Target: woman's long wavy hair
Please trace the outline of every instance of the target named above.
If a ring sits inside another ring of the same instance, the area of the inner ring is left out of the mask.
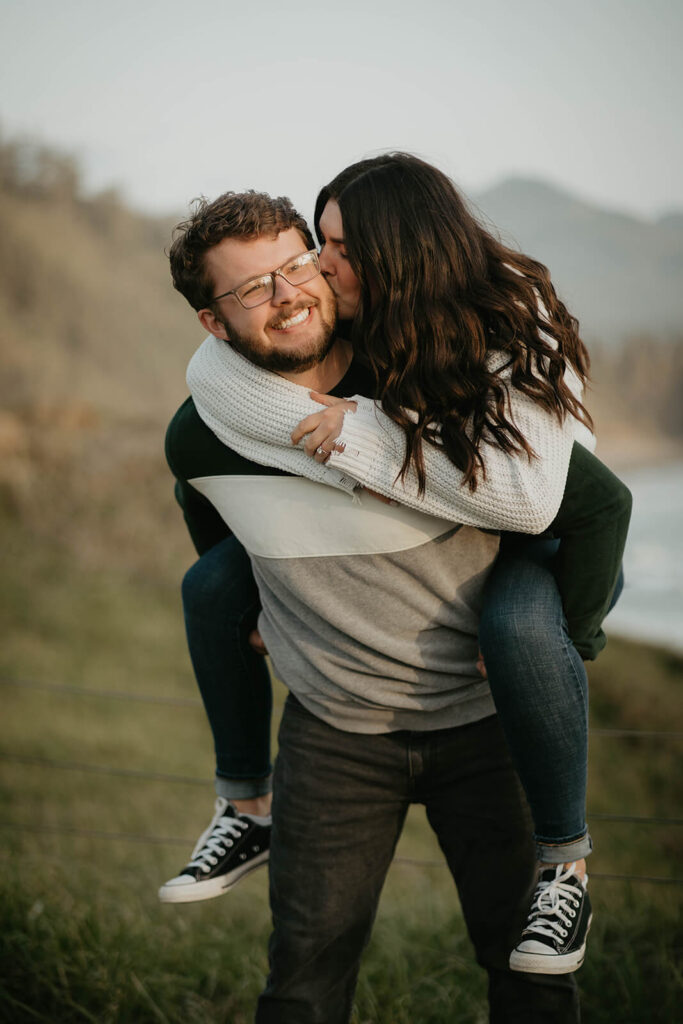
[[[578,333],[578,323],[557,296],[547,269],[540,263],[501,244],[473,218],[449,177],[411,154],[395,153],[352,164],[320,191],[315,208],[315,229],[322,242],[319,223],[325,205],[331,198],[340,205],[347,255],[361,286],[361,298],[351,334],[355,349],[370,362],[383,410],[406,432],[407,444],[400,479],[414,466],[421,494],[426,483],[422,442],[443,448],[474,491],[479,473],[486,475],[480,444],[486,440],[508,453],[535,455],[510,414],[508,383],[563,421],[568,413],[592,427],[590,416],[564,380],[567,365],[585,382],[590,360]]]

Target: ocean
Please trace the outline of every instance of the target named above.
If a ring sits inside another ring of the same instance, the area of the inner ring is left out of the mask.
[[[618,474],[632,491],[634,500],[633,512],[624,560],[625,586],[619,601],[606,620],[606,633],[652,642],[683,653],[683,462],[675,462]]]

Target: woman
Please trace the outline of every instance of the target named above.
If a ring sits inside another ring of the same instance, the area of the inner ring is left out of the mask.
[[[514,969],[558,973],[575,970],[582,962],[590,911],[586,893],[585,857],[592,847],[584,821],[586,744],[586,679],[580,655],[594,656],[605,641],[599,626],[614,590],[630,505],[626,490],[574,440],[590,443],[589,418],[580,400],[589,361],[574,321],[557,298],[547,271],[539,263],[503,247],[471,217],[450,181],[436,169],[409,155],[396,154],[352,165],[321,191],[316,208],[316,227],[322,246],[320,261],[344,316],[351,316],[354,348],[372,370],[383,413],[367,398],[338,405],[322,396],[291,437],[295,444],[306,436],[306,452],[386,497],[475,526],[538,532],[551,522],[560,502],[539,485],[531,504],[541,509],[540,519],[516,516],[516,493],[532,479],[535,464],[551,472],[540,481],[568,479],[567,492],[552,527],[562,537],[553,578],[547,564],[548,544],[505,540],[482,615],[481,644],[491,687],[534,817],[541,872],[525,932],[510,961]],[[221,402],[212,405],[211,380],[195,357],[188,377],[200,412],[220,435]],[[571,644],[566,631],[559,592],[563,597]]]

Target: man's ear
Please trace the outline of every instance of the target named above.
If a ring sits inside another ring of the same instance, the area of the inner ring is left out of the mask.
[[[208,307],[198,311],[198,319],[207,332],[222,340],[228,341],[229,339],[226,329],[223,323],[217,319],[213,312]]]

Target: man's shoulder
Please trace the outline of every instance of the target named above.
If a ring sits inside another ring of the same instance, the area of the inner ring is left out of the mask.
[[[180,480],[190,480],[201,477],[236,475],[282,475],[281,471],[258,464],[242,456],[221,441],[200,417],[192,397],[188,397],[177,410],[167,429],[165,443],[166,460],[175,477]]]
[[[192,397],[189,395],[176,411],[169,424],[167,431],[167,440],[171,439],[176,443],[181,443],[189,432],[195,431],[198,428],[208,429],[199,416]]]
[[[192,398],[188,397],[177,410],[167,429],[165,443],[166,458],[175,476],[180,479],[239,472],[239,463],[247,463],[239,455],[220,441],[200,417]]]

